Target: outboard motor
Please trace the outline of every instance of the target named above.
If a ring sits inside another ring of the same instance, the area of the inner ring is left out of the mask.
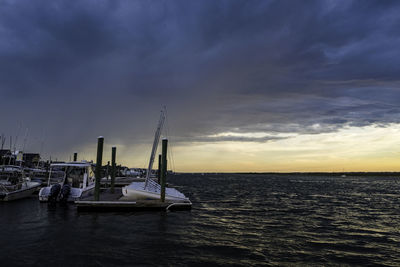
[[[53,204],[53,203],[55,204],[56,202],[61,189],[61,185],[59,184],[54,184],[50,189],[50,193],[48,198],[48,202]]]
[[[64,184],[62,188],[61,189],[60,200],[60,204],[66,205],[69,195],[70,195],[71,187],[69,184]]]

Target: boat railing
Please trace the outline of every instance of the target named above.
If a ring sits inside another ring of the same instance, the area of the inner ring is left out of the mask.
[[[5,188],[5,185],[1,184],[0,184],[0,191],[2,191],[6,193],[10,192],[9,191],[6,186]]]

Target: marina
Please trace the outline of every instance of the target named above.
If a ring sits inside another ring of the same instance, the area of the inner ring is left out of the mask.
[[[39,169],[39,158],[36,169],[30,166],[26,168],[27,172],[39,182],[30,182],[31,178],[24,177],[24,169],[21,162],[21,167],[4,165],[0,170],[0,176],[3,182],[0,186],[1,193],[0,198],[4,201],[31,196],[39,187],[43,181],[43,184],[38,194],[39,202],[47,202],[55,207],[57,202],[65,206],[67,202],[74,203],[78,211],[124,211],[128,212],[137,211],[157,211],[190,210],[192,206],[192,202],[185,195],[174,188],[168,186],[166,181],[167,175],[167,147],[168,141],[165,137],[162,141],[162,152],[159,157],[159,170],[153,171],[153,165],[164,124],[166,113],[165,107],[161,111],[155,134],[147,170],[143,172],[133,168],[125,168],[123,173],[131,175],[130,177],[116,177],[117,172],[116,165],[116,147],[112,147],[112,158],[111,165],[102,166],[104,137],[98,137],[96,163],[84,161],[78,161],[78,153],[74,153],[72,162],[49,163],[46,168]],[[7,157],[11,157],[11,161],[18,162],[10,153],[6,152]],[[145,173],[145,177],[139,176]]]
[[[0,267],[53,266],[59,267],[186,266],[296,266],[371,266],[400,267],[400,59],[400,1],[354,0],[240,0],[164,1],[122,0],[58,0],[54,1],[0,0]]]
[[[155,134],[148,167],[144,181],[138,181],[136,179],[121,189],[115,189],[115,169],[116,147],[112,147],[111,180],[110,184],[111,188],[107,190],[100,191],[100,168],[96,164],[96,188],[94,196],[94,200],[86,198],[78,199],[74,202],[77,206],[78,210],[93,211],[105,210],[112,211],[118,210],[119,211],[124,210],[128,211],[137,210],[163,210],[190,209],[192,205],[191,201],[183,194],[177,190],[166,186],[167,168],[167,149],[168,139],[162,139],[162,153],[159,159],[163,160],[158,165],[162,167],[158,171],[160,185],[152,176],[152,169],[165,118],[165,108],[160,113],[160,117]],[[98,141],[97,162],[101,162],[102,159],[104,138],[99,136]]]

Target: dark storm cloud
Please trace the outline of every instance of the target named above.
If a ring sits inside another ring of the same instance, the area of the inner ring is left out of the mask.
[[[45,130],[49,149],[55,152],[91,142],[100,134],[110,138],[111,142],[128,144],[149,142],[160,108],[165,104],[169,109],[171,134],[185,137],[185,141],[194,141],[223,132],[310,133],[333,132],[345,126],[383,125],[399,122],[399,48],[400,9],[398,1],[3,1],[0,4],[0,107],[4,116],[1,132],[15,132],[19,123],[29,128],[32,136],[41,136]],[[231,137],[231,141],[255,141],[254,138]],[[229,137],[219,138],[223,142]]]

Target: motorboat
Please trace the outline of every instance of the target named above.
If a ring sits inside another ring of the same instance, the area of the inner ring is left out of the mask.
[[[92,163],[84,161],[80,162],[58,163],[50,165],[48,184],[39,191],[39,200],[42,202],[72,202],[91,195],[93,194],[95,185],[95,178]]]
[[[4,165],[0,167],[0,201],[10,201],[24,198],[29,197],[41,186],[41,182],[34,182],[30,181],[29,177],[26,177],[24,172],[20,166]]]
[[[148,168],[146,174],[146,178],[144,182],[133,182],[126,186],[122,188],[123,198],[129,200],[161,200],[161,188],[160,184],[155,181],[152,177],[152,168],[158,145],[161,134],[162,129],[165,119],[165,108],[161,112],[161,113],[157,128],[154,139],[152,150],[150,157]],[[191,202],[184,194],[173,188],[166,187],[165,192],[165,201],[170,202]]]

